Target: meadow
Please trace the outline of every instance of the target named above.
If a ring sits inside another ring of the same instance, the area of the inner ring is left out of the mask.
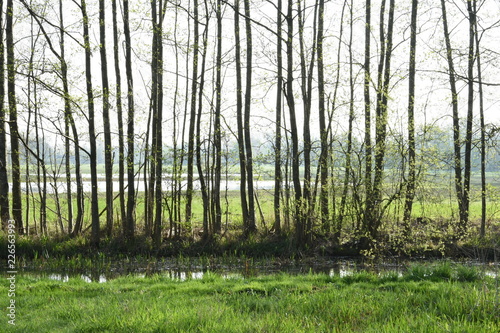
[[[16,302],[17,306],[16,326],[6,325],[5,306],[2,326],[8,332],[273,332],[498,332],[500,328],[499,279],[484,275],[479,268],[445,263],[412,265],[404,273],[388,272],[379,274],[360,272],[343,276],[319,274],[291,275],[279,274],[245,278],[238,276],[223,276],[212,273],[204,274],[202,278],[182,281],[161,275],[147,277],[125,276],[104,283],[86,282],[80,278],[71,278],[65,282],[37,276],[19,274],[17,278]],[[6,304],[6,289],[2,283],[0,294],[1,304]]]

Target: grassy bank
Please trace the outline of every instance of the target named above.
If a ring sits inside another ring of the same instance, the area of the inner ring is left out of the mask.
[[[301,276],[275,275],[244,279],[240,277],[226,278],[213,274],[205,274],[202,279],[181,281],[157,275],[150,278],[124,277],[103,283],[88,283],[78,278],[63,282],[27,276],[18,276],[16,283],[16,326],[7,325],[10,332],[476,332],[497,332],[500,328],[498,284],[493,278],[483,277],[477,269],[463,266],[453,267],[446,263],[436,266],[414,266],[401,276],[395,273],[376,275],[363,272],[343,277],[311,274]],[[0,294],[1,303],[6,304],[7,291],[3,282]],[[7,322],[4,306],[2,321]]]

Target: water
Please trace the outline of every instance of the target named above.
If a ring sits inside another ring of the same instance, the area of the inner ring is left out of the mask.
[[[268,261],[254,262],[250,259],[230,259],[234,261],[228,263],[193,259],[193,262],[183,263],[173,260],[150,261],[146,263],[132,260],[119,261],[104,269],[101,266],[84,270],[63,271],[49,270],[38,271],[28,266],[18,273],[41,277],[45,277],[57,281],[66,282],[70,279],[79,278],[87,282],[94,282],[103,283],[122,276],[132,276],[142,278],[147,278],[153,276],[160,276],[180,281],[196,279],[201,279],[207,274],[217,274],[224,278],[231,279],[243,279],[258,276],[283,273],[294,275],[314,273],[322,273],[330,276],[345,277],[361,271],[366,271],[380,275],[394,272],[401,277],[409,266],[409,262],[400,262],[369,264],[354,260],[347,259],[333,260],[319,259],[307,262],[279,261]],[[479,262],[461,263],[478,267],[483,274],[494,278],[499,276],[500,264],[487,264]]]
[[[52,181],[48,181],[46,190],[48,194],[54,194],[56,187],[58,193],[67,193],[67,185],[65,180],[61,179],[56,182]],[[229,179],[221,181],[221,190],[234,191],[240,189],[240,181]],[[40,189],[35,181],[33,181],[28,183],[24,182],[21,183],[21,188],[24,193],[39,193]],[[274,188],[274,180],[260,180],[254,182],[255,188],[269,190]],[[172,187],[172,179],[167,175],[163,177],[162,187],[165,191]],[[139,192],[144,192],[145,188],[144,182],[141,178],[135,181],[135,189]],[[85,178],[86,180],[82,182],[83,186],[84,192],[91,192],[91,182]],[[106,181],[100,180],[98,182],[98,191],[104,193],[106,189]],[[195,190],[200,190],[201,188],[199,181],[195,180],[193,185]],[[72,193],[76,193],[76,182],[73,180],[71,187]],[[113,182],[113,187],[115,190],[119,188],[119,182],[115,179]],[[181,180],[181,188],[184,189],[187,187],[187,180]]]

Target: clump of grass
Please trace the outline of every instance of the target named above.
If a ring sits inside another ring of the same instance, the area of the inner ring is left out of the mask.
[[[482,278],[482,274],[478,268],[477,267],[461,265],[457,267],[456,272],[456,279],[457,281],[466,282],[472,282],[480,280]]]

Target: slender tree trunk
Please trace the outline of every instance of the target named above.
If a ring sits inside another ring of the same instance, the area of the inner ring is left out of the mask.
[[[376,237],[377,232],[382,220],[381,211],[383,177],[384,171],[384,165],[386,149],[387,124],[389,85],[391,74],[392,42],[394,19],[395,0],[390,0],[388,23],[388,28],[386,40],[386,47],[383,80],[382,87],[382,96],[377,107],[376,124],[375,168],[375,171],[372,194],[375,201],[373,207],[373,212],[376,214],[368,226],[372,240]]]
[[[123,113],[123,109],[121,97],[121,75],[119,53],[118,28],[117,19],[117,7],[116,0],[112,0],[112,10],[113,32],[113,44],[114,66],[116,82],[115,89],[118,131],[119,161],[119,192],[120,216],[122,223],[124,234],[126,229],[126,220],[125,187],[125,159]]]
[[[127,178],[128,185],[126,223],[125,237],[130,240],[134,239],[135,233],[135,197],[134,174],[135,155],[134,150],[134,132],[135,128],[134,123],[134,115],[135,111],[134,98],[134,92],[132,68],[132,51],[130,31],[129,20],[129,0],[124,0],[123,4],[124,20],[124,33],[125,37],[126,59],[127,94],[128,107],[127,116],[127,146],[128,148],[126,161],[127,165]]]
[[[486,216],[487,198],[486,175],[486,133],[484,113],[484,96],[482,78],[481,56],[479,47],[480,43],[477,19],[474,22],[474,31],[476,51],[477,69],[477,74],[479,85],[479,101],[480,123],[480,136],[481,176],[481,214],[480,235],[481,239],[485,237],[486,227]],[[477,1],[474,1],[473,6],[473,10],[476,16],[477,14]]]
[[[237,137],[239,157],[240,175],[240,196],[242,211],[242,215],[244,230],[247,230],[248,222],[248,206],[246,190],[247,181],[246,178],[246,160],[243,117],[242,79],[241,49],[239,21],[240,13],[240,0],[235,0],[234,26],[235,32],[235,55],[236,77],[236,107],[237,129]]]
[[[351,180],[352,166],[353,127],[354,119],[355,116],[354,111],[354,88],[353,57],[353,0],[351,0],[349,7],[350,15],[350,30],[348,50],[349,56],[349,79],[350,91],[349,112],[347,144],[345,159],[345,165],[343,189],[342,192],[341,199],[334,237],[334,242],[339,243],[343,225],[347,202],[348,193]],[[343,3],[345,7],[347,1]],[[340,49],[340,40],[339,42],[339,51]]]
[[[282,164],[282,155],[281,140],[282,142],[281,127],[282,98],[283,80],[283,69],[282,46],[282,0],[278,0],[277,5],[277,77],[276,100],[275,131],[275,173],[274,196],[274,214],[275,220],[273,228],[277,234],[281,233],[281,202],[280,200],[282,184],[282,174],[281,170]]]
[[[298,137],[297,121],[293,91],[293,70],[294,66],[293,61],[293,40],[294,32],[293,25],[294,23],[293,0],[288,0],[286,20],[287,22],[287,34],[286,49],[287,57],[287,77],[285,93],[289,110],[290,118],[290,126],[292,146],[292,179],[294,187],[295,197],[295,231],[297,238],[297,246],[303,246],[305,240],[303,239],[304,231],[304,220],[302,214],[302,191],[300,177],[300,157]]]
[[[196,114],[196,161],[203,204],[203,238],[206,240],[212,236],[212,231],[210,227],[210,201],[208,183],[203,171],[203,161],[201,151],[202,147],[201,136],[201,122],[203,107],[202,99],[204,90],[206,61],[208,45],[209,18],[209,13],[206,2],[205,4],[205,30],[203,36],[202,62],[201,64],[200,79],[198,93],[198,106]],[[208,166],[206,168],[208,171]]]
[[[186,206],[186,217],[185,217],[188,228],[190,228],[192,216],[192,206],[194,174],[195,141],[196,141],[195,135],[197,95],[198,74],[199,42],[199,8],[198,0],[194,0],[193,17],[194,25],[193,58],[193,67],[191,91],[190,120],[189,119],[188,140],[187,165]]]
[[[99,17],[100,39],[101,76],[102,79],[103,107],[104,143],[105,147],[105,168],[106,190],[106,232],[108,237],[112,237],[113,225],[113,165],[112,156],[111,133],[110,118],[109,111],[110,107],[109,96],[109,89],[106,46],[105,21],[105,0],[99,0]]]
[[[321,223],[323,230],[327,230],[329,223],[329,197],[328,180],[329,174],[328,170],[329,152],[328,136],[327,119],[325,101],[325,87],[323,51],[324,33],[324,26],[325,0],[319,0],[318,32],[317,37],[317,59],[319,106],[319,115],[320,137],[321,150],[319,159],[320,175],[320,195],[319,199],[320,203]]]
[[[152,66],[153,86],[153,91],[152,95],[155,99],[153,102],[153,132],[154,144],[152,148],[155,175],[154,194],[154,204],[155,209],[154,214],[153,236],[155,247],[159,249],[161,242],[162,220],[162,178],[163,160],[162,149],[163,145],[162,134],[163,110],[163,52],[162,39],[163,29],[162,29],[165,10],[162,0],[150,2],[152,6],[153,26],[153,57]]]
[[[252,83],[253,61],[253,45],[250,12],[250,4],[249,0],[244,0],[245,23],[247,55],[246,64],[246,83],[244,105],[244,126],[245,142],[246,164],[247,187],[248,199],[248,220],[246,234],[256,232],[255,209],[255,195],[253,181],[253,157],[250,126],[251,106]]]
[[[216,77],[215,86],[216,102],[214,118],[214,152],[215,158],[214,181],[214,185],[212,193],[213,217],[214,233],[220,234],[222,223],[222,212],[220,200],[221,172],[222,171],[221,166],[222,150],[221,141],[221,104],[222,82],[221,78],[222,62],[222,7],[221,0],[217,0],[216,7],[217,24],[216,69]]]
[[[59,30],[60,38],[59,36],[60,52],[61,76],[63,83],[64,105],[64,115],[65,155],[66,191],[66,195],[68,215],[68,234],[71,234],[73,230],[73,198],[72,191],[71,162],[71,134],[70,130],[71,126],[71,106],[69,96],[67,77],[67,67],[66,62],[62,61],[65,57],[64,40],[64,20],[62,0],[59,0]]]
[[[468,72],[467,76],[468,80],[468,92],[467,115],[466,122],[465,145],[464,168],[463,199],[463,219],[461,219],[458,228],[458,236],[461,237],[465,236],[468,226],[470,203],[470,192],[471,172],[472,164],[471,166],[472,146],[473,124],[474,94],[474,80],[475,44],[475,27],[476,23],[475,12],[473,8],[473,4],[476,0],[469,0],[467,3],[467,7],[469,26],[469,38],[468,61]]]
[[[365,34],[364,67],[364,101],[365,105],[364,109],[365,121],[364,146],[365,154],[364,153],[365,167],[364,183],[365,191],[365,206],[363,220],[363,224],[361,232],[361,237],[367,237],[366,232],[367,232],[366,227],[371,219],[371,211],[372,207],[371,201],[372,195],[371,191],[372,185],[372,159],[371,118],[371,99],[370,95],[371,75],[370,67],[371,49],[371,0],[366,0],[365,13]]]
[[[12,175],[12,215],[15,222],[16,228],[19,234],[24,234],[22,211],[22,200],[20,170],[20,166],[19,135],[18,131],[16,98],[15,83],[15,59],[14,52],[13,29],[13,25],[14,9],[12,0],[7,0],[6,29],[7,69],[8,105],[9,103],[9,118],[11,145]]]
[[[409,167],[403,220],[405,227],[405,234],[409,236],[409,224],[411,216],[416,183],[416,158],[415,135],[415,118],[414,114],[415,84],[416,62],[416,48],[417,26],[417,22],[418,0],[412,0],[411,25],[409,66],[409,89],[408,112],[408,159]]]
[[[5,122],[6,121],[4,104],[5,100],[5,73],[4,68],[5,64],[4,47],[4,36],[3,13],[3,0],[0,0],[0,220],[2,225],[2,229],[5,230],[8,220],[10,219],[9,190],[7,167],[6,135]]]
[[[460,218],[459,225],[463,225],[467,219],[467,212],[465,211],[464,187],[462,176],[461,155],[460,122],[458,112],[458,99],[452,51],[448,26],[447,13],[445,2],[445,0],[441,0],[442,15],[447,57],[449,78],[451,92],[452,104],[453,130],[454,152],[454,168],[455,174],[454,179]]]
[[[88,105],[89,137],[90,145],[90,161],[91,183],[91,223],[92,227],[91,238],[91,242],[93,246],[98,247],[100,240],[100,229],[98,203],[97,169],[97,151],[96,142],[95,119],[94,100],[92,82],[91,57],[90,43],[88,19],[85,0],[81,0],[81,7],[83,22],[83,32],[85,53],[86,82]]]

